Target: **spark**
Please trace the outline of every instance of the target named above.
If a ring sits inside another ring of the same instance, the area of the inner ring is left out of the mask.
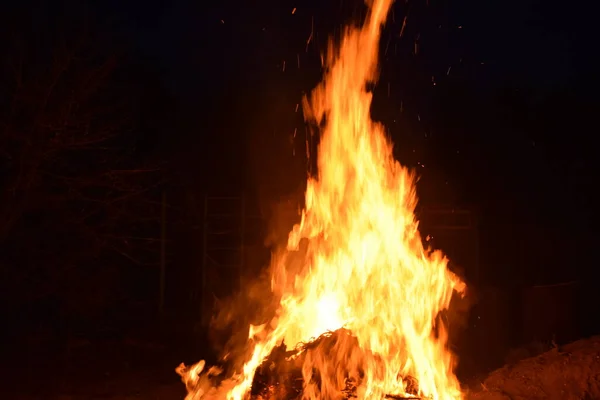
[[[308,52],[308,47],[311,42],[313,38],[314,32],[314,17],[315,16],[311,17],[311,30],[308,40],[307,38],[306,47],[306,52]]]
[[[308,160],[310,157],[310,152],[308,138],[307,138],[305,142],[306,146],[306,156]]]
[[[406,27],[408,14],[404,16],[402,25],[401,30],[399,36],[400,37],[402,37],[404,33]]]
[[[417,34],[417,35],[414,42],[414,55],[418,55],[418,47],[419,43],[418,43],[420,38],[420,34]]]

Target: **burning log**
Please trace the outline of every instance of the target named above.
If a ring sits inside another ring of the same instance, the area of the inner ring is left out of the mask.
[[[298,344],[295,349],[287,351],[284,343],[274,349],[271,354],[261,365],[257,370],[255,374],[251,393],[262,398],[276,398],[295,399],[301,396],[304,384],[304,380],[302,372],[302,367],[307,353],[314,349],[318,348],[325,349],[333,347],[342,334],[346,337],[352,337],[347,330],[341,329],[334,332],[326,332],[311,342]],[[318,377],[317,373],[314,377]]]
[[[287,351],[284,343],[274,349],[268,358],[264,360],[255,373],[251,391],[253,397],[268,399],[268,398],[295,399],[300,397],[302,393],[303,381],[301,366],[302,366],[298,351]]]
[[[271,353],[256,370],[252,384],[251,395],[253,399],[275,399],[296,400],[302,397],[304,382],[302,367],[307,354],[316,349],[327,354],[341,340],[350,340],[358,350],[358,340],[347,329],[340,329],[333,332],[326,332],[311,342],[301,343],[292,350],[287,350],[285,342],[274,349]],[[356,391],[358,383],[347,376],[345,384],[340,397],[347,399],[357,398]],[[404,379],[408,384],[408,392],[418,393],[418,385],[416,380],[410,376]],[[419,397],[409,397],[394,395],[386,395],[385,397],[391,399],[422,399]],[[319,373],[314,373],[313,377],[319,386]]]

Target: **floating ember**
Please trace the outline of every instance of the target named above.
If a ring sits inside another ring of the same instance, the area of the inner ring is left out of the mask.
[[[331,45],[327,56],[324,80],[305,101],[303,107],[307,120],[321,127],[321,140],[318,151],[318,175],[309,178],[301,221],[290,233],[287,249],[273,257],[271,274],[273,295],[279,300],[276,315],[266,324],[249,328],[248,355],[242,368],[231,376],[221,377],[215,367],[204,372],[204,361],[188,368],[181,366],[178,370],[188,388],[188,400],[204,398],[239,400],[251,396],[282,399],[303,398],[332,400],[353,397],[361,399],[406,398],[456,399],[462,398],[459,384],[453,372],[454,358],[447,348],[447,335],[439,314],[449,306],[454,291],[463,292],[466,285],[447,269],[447,261],[441,253],[427,250],[423,245],[414,212],[417,201],[414,175],[393,158],[392,146],[381,125],[370,119],[371,93],[366,89],[376,81],[380,30],[391,5],[391,0],[371,0],[368,17],[362,27],[348,27],[338,47]],[[290,266],[302,239],[307,243],[300,268]]]

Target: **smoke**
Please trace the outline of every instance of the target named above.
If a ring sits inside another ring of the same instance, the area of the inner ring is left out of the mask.
[[[448,341],[451,348],[456,355],[460,356],[459,344],[463,341],[465,332],[468,328],[471,309],[478,301],[476,289],[472,283],[467,280],[464,269],[450,261],[449,264],[449,269],[461,279],[466,284],[466,288],[463,294],[454,293],[450,304],[449,308],[442,313],[441,317],[449,335]]]
[[[250,325],[259,325],[266,322],[274,315],[276,304],[271,292],[269,280],[266,271],[260,276],[246,283],[240,292],[228,298],[216,301],[215,314],[211,321],[209,329],[209,339],[223,362],[225,367],[234,370],[239,370],[246,359],[248,347],[246,343],[248,339]]]
[[[228,298],[215,300],[215,312],[209,327],[209,335],[210,341],[225,367],[231,371],[239,371],[251,353],[253,347],[247,345],[250,325],[262,325],[272,320],[279,304],[279,297],[273,292],[271,283],[273,279],[293,279],[297,270],[303,265],[304,253],[301,245],[301,250],[288,257],[288,265],[286,277],[274,276],[269,264],[261,265],[259,275],[246,280],[241,290]],[[272,201],[264,211],[266,220],[268,221],[267,234],[264,240],[264,245],[271,250],[271,263],[277,262],[277,254],[281,254],[286,247],[289,234],[294,224],[298,223],[300,219],[299,210],[301,199],[297,194],[277,201]],[[257,266],[249,266],[249,268],[258,270]]]

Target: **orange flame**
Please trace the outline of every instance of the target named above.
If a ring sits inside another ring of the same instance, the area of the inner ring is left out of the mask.
[[[454,291],[463,292],[466,286],[447,269],[447,261],[440,252],[429,252],[423,246],[414,212],[417,201],[414,175],[393,158],[391,142],[387,139],[383,127],[370,119],[371,94],[365,87],[377,79],[378,36],[393,0],[374,0],[370,5],[370,12],[363,27],[347,29],[338,50],[331,46],[327,58],[325,79],[304,102],[305,116],[324,127],[318,153],[318,177],[308,179],[304,211],[301,221],[289,235],[288,250],[273,260],[272,289],[281,298],[276,317],[267,325],[250,327],[250,336],[253,352],[240,373],[224,381],[217,387],[207,384],[199,385],[204,362],[186,370],[182,365],[179,370],[189,388],[188,400],[204,397],[240,400],[249,394],[255,372],[265,358],[283,341],[289,348],[317,337],[326,332],[344,328],[353,336],[340,336],[333,347],[318,346],[304,351],[303,371],[304,385],[303,397],[313,399],[338,399],[348,381],[356,382],[356,396],[361,399],[380,399],[387,395],[417,395],[434,399],[462,399],[459,383],[453,373],[453,356],[447,349],[447,336],[438,314],[448,307]],[[297,250],[301,239],[308,239],[308,245],[302,270],[290,279],[286,266],[292,251]],[[419,382],[416,387],[408,377]]]

